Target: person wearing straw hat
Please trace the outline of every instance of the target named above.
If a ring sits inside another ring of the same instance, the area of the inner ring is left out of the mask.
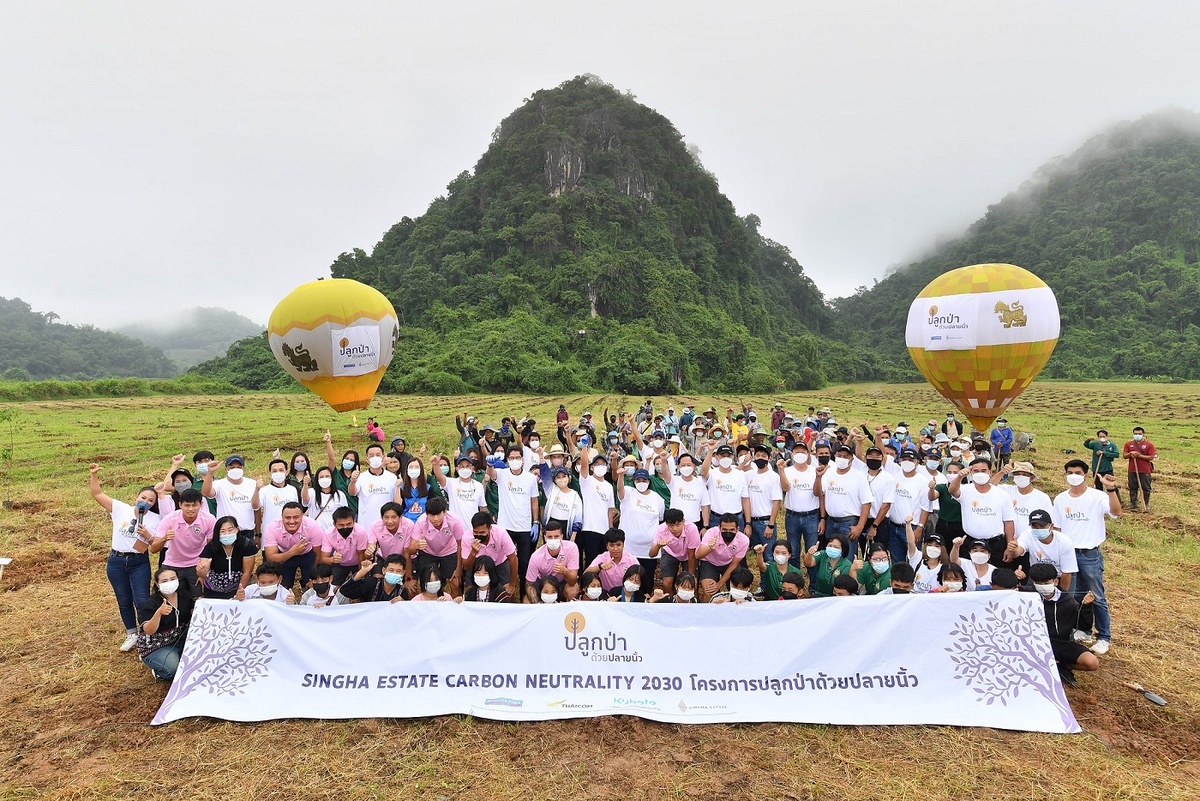
[[[1030,530],[1030,514],[1037,509],[1048,510],[1052,508],[1051,498],[1045,493],[1032,485],[1038,478],[1033,466],[1030,462],[1023,461],[1014,463],[1010,462],[999,472],[992,477],[992,484],[999,484],[1004,477],[1011,477],[1012,484],[1003,484],[1002,488],[1008,493],[1013,505],[1015,534],[1018,539]]]

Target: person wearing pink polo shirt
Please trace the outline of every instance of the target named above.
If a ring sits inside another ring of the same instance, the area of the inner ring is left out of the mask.
[[[506,586],[508,595],[516,602],[520,601],[517,595],[518,560],[515,545],[507,532],[496,524],[488,512],[480,511],[471,518],[472,536],[463,538],[460,551],[460,571],[463,576],[475,573],[475,561],[481,557],[489,557],[495,565],[498,580]]]
[[[528,603],[536,603],[540,600],[538,587],[542,578],[553,577],[562,583],[562,600],[571,601],[578,595],[578,578],[580,563],[578,546],[573,542],[564,540],[564,522],[553,518],[547,525],[545,532],[545,544],[531,555],[525,578],[527,582]]]
[[[700,543],[699,531],[694,523],[685,519],[684,510],[673,508],[664,512],[664,521],[657,529],[649,552],[651,557],[659,557],[662,576],[662,587],[664,594],[671,596],[674,592],[675,578],[682,568],[688,573],[694,574],[696,567],[696,552]]]
[[[212,539],[216,518],[201,508],[203,500],[200,492],[194,489],[180,493],[180,508],[161,519],[149,548],[150,553],[157,553],[166,547],[168,552],[164,559],[164,565],[173,568],[180,580],[188,583],[197,598],[201,595],[197,567],[201,555]]]
[[[367,559],[371,546],[370,534],[366,528],[355,523],[353,513],[348,506],[344,506],[333,512],[333,527],[325,532],[318,563],[332,565],[332,582],[334,586],[340,586],[357,571],[360,564]]]
[[[629,566],[638,564],[638,560],[624,551],[625,533],[621,528],[611,528],[604,535],[606,553],[596,557],[588,567],[588,571],[599,572],[602,587],[606,593],[622,585],[625,573]]]
[[[721,516],[718,528],[710,529],[705,535],[696,552],[699,563],[701,591],[705,602],[709,602],[716,594],[725,590],[733,572],[741,563],[749,548],[749,537],[738,530],[738,518],[735,514],[727,513]]]
[[[412,531],[413,523],[403,516],[403,507],[394,501],[382,505],[380,512],[380,519],[371,524],[369,531],[370,542],[376,545],[375,559],[381,561],[393,554],[404,555],[405,545]]]
[[[448,504],[444,498],[438,496],[427,499],[425,513],[414,523],[406,544],[406,554],[418,575],[424,575],[426,567],[435,563],[438,567],[439,576],[445,581],[447,592],[456,597],[461,594],[461,578],[459,555],[462,541],[466,536],[466,527],[453,515],[448,514]]]
[[[303,508],[299,502],[288,502],[282,509],[281,518],[267,526],[263,533],[263,549],[265,561],[279,566],[282,574],[282,585],[290,591],[294,583],[296,570],[300,570],[300,587],[306,589],[310,580],[312,569],[316,562],[317,554],[314,548],[319,548],[324,541],[324,532],[316,521],[305,517]]]

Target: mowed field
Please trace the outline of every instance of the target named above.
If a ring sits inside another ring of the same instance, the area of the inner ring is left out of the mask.
[[[416,720],[284,721],[247,725],[197,719],[151,728],[148,724],[166,691],[132,655],[116,651],[124,634],[104,571],[111,524],[87,492],[87,465],[99,461],[103,486],[111,496],[129,500],[140,486],[163,479],[173,453],[205,449],[248,456],[247,475],[263,477],[271,450],[307,450],[314,464],[322,463],[321,436],[328,427],[338,449],[366,446],[346,415],[338,416],[311,395],[125,399],[21,404],[11,423],[0,423],[0,449],[12,448],[11,460],[0,461],[0,555],[15,558],[0,580],[0,797],[118,797],[212,799],[253,797],[597,799],[658,798],[832,799],[929,798],[1200,798],[1200,512],[1199,388],[1193,385],[1038,383],[1023,395],[1008,415],[1016,431],[1035,431],[1039,486],[1052,496],[1064,488],[1061,465],[1101,425],[1121,444],[1134,424],[1144,425],[1160,452],[1153,514],[1127,514],[1110,526],[1105,552],[1115,641],[1098,674],[1081,676],[1082,687],[1066,691],[1086,734],[1062,736],[936,727],[835,727],[782,724],[685,726],[653,723],[629,717],[535,723],[498,723],[456,716]],[[472,413],[497,424],[502,415],[534,414],[549,444],[559,402],[572,412],[635,409],[641,398],[480,396],[442,398],[378,397],[372,411],[390,436],[405,435],[411,448],[453,449],[455,413]],[[926,385],[858,385],[748,399],[766,413],[777,399],[793,411],[829,405],[842,423],[941,420],[949,406]],[[740,643],[697,643],[697,649],[740,647],[751,661],[756,648],[787,648],[787,643],[757,641],[749,629]],[[738,397],[656,398],[656,409],[685,402],[738,406]],[[1121,684],[1138,681],[1169,699],[1161,709]]]

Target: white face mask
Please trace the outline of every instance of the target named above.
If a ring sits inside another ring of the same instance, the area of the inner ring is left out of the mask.
[[[726,457],[721,457],[718,461],[719,466],[723,469],[728,469],[732,466],[733,462],[732,458],[725,456]]]
[[[839,470],[844,470],[850,467],[851,459],[841,457],[834,460],[836,468]]]
[[[332,485],[333,482],[331,477],[326,475],[322,475],[318,480],[318,484],[321,489],[329,489]]]
[[[243,478],[244,472],[242,468],[231,468],[226,471],[227,478],[233,481],[239,481]]]
[[[990,559],[990,553],[976,551],[970,553],[970,560],[977,565],[982,565],[988,563]]]
[[[549,551],[557,551],[561,548],[562,540],[558,538],[548,538],[544,541]]]
[[[694,591],[686,589],[679,589],[677,592],[677,596],[680,601],[689,602],[694,598]]]
[[[488,587],[490,583],[490,575],[485,573],[483,574],[474,574],[474,581],[477,587],[484,588]]]
[[[540,440],[534,439],[529,440],[529,446],[532,450],[537,450],[540,446]]]
[[[663,440],[659,439],[652,440],[652,446],[656,449],[662,449],[665,444]]]
[[[524,463],[523,459],[513,459],[508,462],[509,469],[514,472],[519,471],[523,468]]]
[[[900,467],[904,473],[910,473],[914,472],[916,468],[916,462],[907,459],[900,462]]]
[[[736,600],[744,600],[750,596],[750,591],[746,589],[735,588],[731,588],[730,593],[732,598]]]
[[[457,472],[458,476],[462,479],[472,479],[474,471],[469,467],[460,467]]]
[[[1082,485],[1086,480],[1086,476],[1081,474],[1074,473],[1070,474],[1066,474],[1066,482],[1073,487]]]
[[[643,493],[647,492],[650,486],[649,482],[640,481],[635,483],[635,489],[639,492]]]
[[[406,472],[409,477],[415,479],[421,477],[422,469],[418,466],[413,467],[409,467]]]
[[[383,464],[383,457],[377,456],[373,456],[368,459],[368,464],[371,470],[375,470],[380,469]]]
[[[597,464],[592,467],[592,473],[598,478],[603,478],[607,473],[607,466],[603,464]]]
[[[287,472],[277,472],[271,472],[271,477],[272,483],[278,485],[282,485],[285,481],[287,476]]]
[[[1025,475],[1013,475],[1013,484],[1020,489],[1028,488],[1032,482],[1032,477]]]
[[[540,593],[541,603],[548,604],[553,604],[557,602],[558,598],[557,593]]]
[[[623,586],[626,593],[631,595],[637,593],[640,589],[640,584],[630,580],[624,582]]]
[[[586,594],[590,600],[594,600],[598,599],[603,594],[603,590],[601,586],[591,585],[586,590]]]
[[[793,454],[793,464],[797,466],[802,466],[807,464],[809,460],[809,455],[804,452],[797,452]]]
[[[773,558],[776,564],[781,566],[787,563],[790,557],[786,554],[775,554]]]
[[[162,595],[170,595],[175,593],[178,589],[180,583],[178,579],[174,579],[170,580],[166,580],[159,583],[159,590]]]
[[[430,581],[426,583],[425,588],[428,593],[435,594],[440,591],[443,582],[435,580],[436,581]]]
[[[952,448],[950,451],[951,456],[956,458],[961,457],[962,453],[961,448]]]
[[[1056,584],[1035,584],[1034,587],[1039,594],[1044,597],[1052,597],[1057,589]]]
[[[687,465],[679,467],[678,473],[683,477],[690,477],[694,472],[694,467]]]
[[[927,546],[925,550],[926,556],[930,558],[936,558],[940,557],[942,550],[940,546]]]
[[[1144,436],[1143,434],[1135,433],[1132,438],[1136,441],[1140,441],[1142,440]]]
[[[962,590],[963,586],[963,582],[949,582],[949,581],[942,584],[946,591],[953,592],[957,592]]]
[[[976,472],[971,474],[971,479],[976,485],[981,486],[990,482],[990,475],[985,472]]]
[[[279,586],[278,584],[271,584],[273,585],[259,586],[259,594],[265,597],[274,597],[277,593]]]

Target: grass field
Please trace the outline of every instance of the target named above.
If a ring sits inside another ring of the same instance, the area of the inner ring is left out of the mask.
[[[64,401],[0,406],[0,541],[0,556],[15,557],[0,583],[0,797],[118,797],[213,799],[274,796],[353,799],[403,795],[422,798],[735,798],[756,799],[999,798],[1199,798],[1200,794],[1200,539],[1200,442],[1196,437],[1200,392],[1192,385],[1039,383],[1025,393],[1008,415],[1016,430],[1037,432],[1038,485],[1052,496],[1063,488],[1061,465],[1097,427],[1106,426],[1120,443],[1137,423],[1160,450],[1153,514],[1127,514],[1111,525],[1105,551],[1115,642],[1100,671],[1067,692],[1085,735],[1059,736],[934,727],[857,728],[774,724],[683,727],[628,718],[513,724],[450,716],[423,720],[287,721],[247,725],[193,719],[153,729],[147,725],[165,693],[133,655],[116,651],[124,634],[104,571],[111,524],[87,492],[87,465],[97,460],[106,492],[127,501],[140,486],[163,478],[172,453],[205,449],[248,456],[247,475],[262,477],[271,450],[305,449],[319,465],[322,433],[329,427],[339,448],[364,445],[348,423],[311,396],[269,395]],[[404,434],[411,447],[453,448],[455,413],[473,413],[498,423],[500,415],[532,413],[549,433],[559,402],[574,414],[641,401],[613,396],[555,397],[474,396],[464,398],[380,397],[371,411],[390,436]],[[842,422],[942,419],[948,405],[925,385],[857,385],[778,397],[791,410],[830,405]],[[1170,700],[1162,709],[1122,686],[1121,681],[1139,681]],[[737,406],[737,397],[658,399],[656,408],[689,401]],[[765,411],[778,398],[746,398]]]

